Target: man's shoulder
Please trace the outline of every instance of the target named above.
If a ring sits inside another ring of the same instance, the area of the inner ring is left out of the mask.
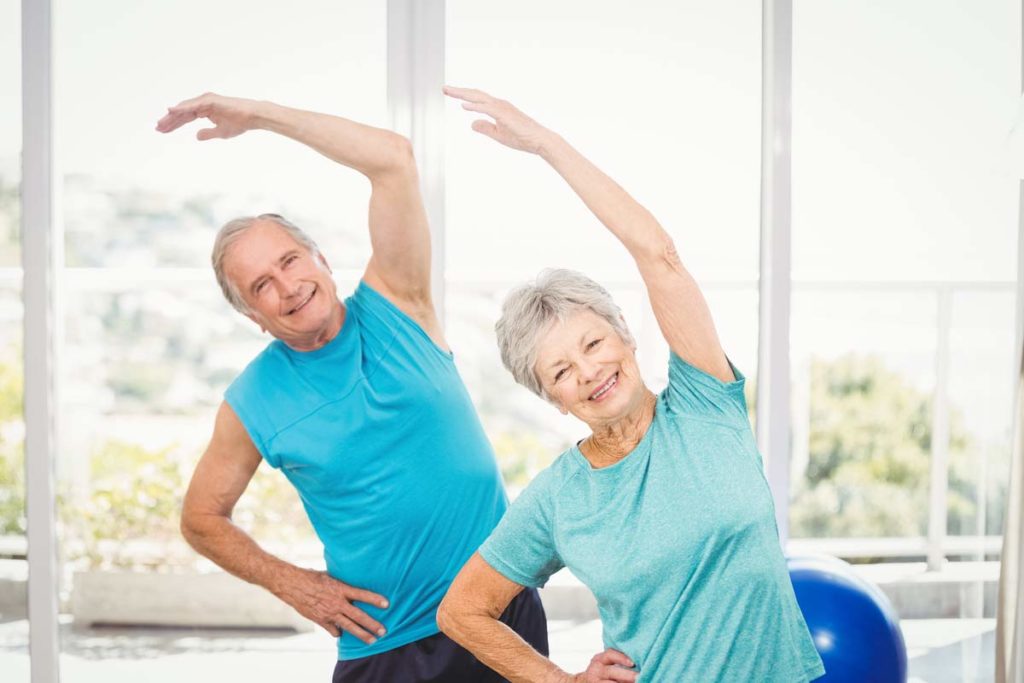
[[[274,339],[244,367],[228,387],[226,394],[234,394],[248,390],[259,384],[269,374],[280,372],[282,366],[287,365],[284,344],[280,340]]]

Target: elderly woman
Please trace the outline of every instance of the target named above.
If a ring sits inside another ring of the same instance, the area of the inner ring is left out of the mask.
[[[452,584],[437,617],[443,631],[511,681],[701,681],[809,681],[825,673],[792,591],[774,520],[773,504],[747,415],[742,376],[725,357],[701,290],[681,262],[669,235],[649,212],[566,142],[507,103],[475,90],[446,88],[447,95],[463,100],[463,108],[492,118],[473,122],[473,129],[509,147],[539,155],[553,167],[633,256],[645,283],[657,321],[671,349],[668,387],[656,396],[640,377],[633,340],[617,307],[603,288],[578,272],[552,270],[508,295],[496,330],[503,361],[517,382],[588,425],[592,433],[560,456],[529,485]],[[511,599],[526,587],[540,586],[566,566],[597,596],[606,651],[593,659],[586,673],[570,675],[536,652],[497,619]]]

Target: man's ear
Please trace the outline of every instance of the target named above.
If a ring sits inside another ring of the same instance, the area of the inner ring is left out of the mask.
[[[267,330],[260,322],[253,313],[246,313],[245,316],[251,320],[260,328],[261,332],[265,333]]]
[[[322,264],[326,269],[328,273],[333,273],[333,272],[325,256],[320,252],[316,252],[316,256]]]

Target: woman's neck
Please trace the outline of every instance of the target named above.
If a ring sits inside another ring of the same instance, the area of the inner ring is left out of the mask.
[[[643,438],[653,421],[657,397],[647,389],[635,409],[631,410],[626,416],[614,422],[597,426],[591,425],[593,432],[579,446],[580,450],[594,468],[606,467],[616,463],[633,451]]]

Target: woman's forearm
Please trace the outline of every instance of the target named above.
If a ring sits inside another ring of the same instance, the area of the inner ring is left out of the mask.
[[[538,154],[557,171],[595,215],[623,244],[638,263],[650,256],[662,257],[671,242],[670,237],[650,212],[613,180],[557,134],[552,132],[544,137]]]
[[[484,614],[453,614],[442,607],[438,614],[438,624],[445,634],[471,652],[482,662],[506,678],[511,683],[567,683],[576,679],[534,649],[509,627],[494,617]]]

